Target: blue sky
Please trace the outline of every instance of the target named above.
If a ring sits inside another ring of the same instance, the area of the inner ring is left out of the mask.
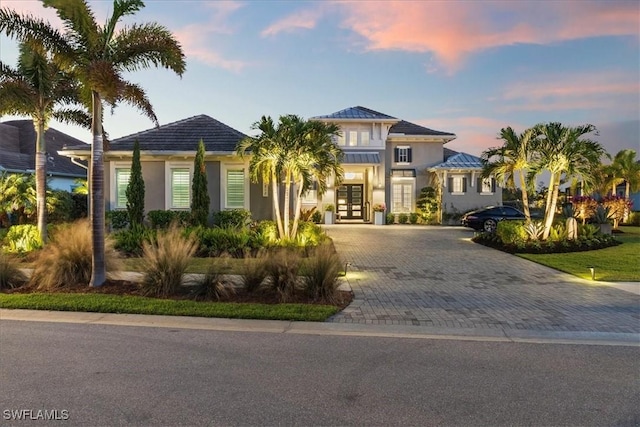
[[[148,70],[129,74],[128,79],[145,87],[162,124],[205,113],[243,132],[252,133],[249,126],[263,115],[297,114],[306,118],[360,105],[431,128],[455,133],[459,138],[447,144],[449,148],[477,155],[489,147],[501,144],[495,139],[501,127],[511,126],[520,131],[541,122],[558,121],[568,125],[592,123],[601,131],[597,138],[611,154],[628,147],[640,151],[640,2],[634,1],[349,1],[146,1],[146,7],[133,18],[138,22],[156,21],[170,28],[181,42],[187,58],[187,71],[181,79],[167,70]],[[123,105],[105,118],[105,127],[113,139],[153,127],[151,121]],[[44,9],[38,1],[2,0],[2,6],[49,19],[55,25],[60,25],[52,9]],[[0,60],[14,66],[17,56],[16,43],[0,36]],[[100,24],[106,20],[112,1],[89,1]],[[87,142],[91,141],[88,131],[53,122],[51,126]],[[2,121],[16,118],[5,116]]]

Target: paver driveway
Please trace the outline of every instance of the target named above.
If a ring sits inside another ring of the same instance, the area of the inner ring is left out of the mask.
[[[355,297],[351,305],[328,321],[334,322],[386,324],[463,328],[488,328],[561,331],[613,332],[640,333],[640,296],[617,289],[583,280],[508,254],[470,242],[473,232],[461,227],[432,227],[353,225],[342,225],[325,226],[343,260],[350,263],[348,279]]]

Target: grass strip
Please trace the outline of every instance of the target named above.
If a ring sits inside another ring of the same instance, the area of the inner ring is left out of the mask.
[[[150,298],[138,296],[76,293],[62,294],[31,293],[33,294],[0,294],[0,308],[87,312],[185,316],[248,319],[306,321],[323,321],[338,311],[338,307],[326,305],[306,304],[272,304],[238,303],[199,302],[193,301]]]
[[[595,279],[600,281],[617,282],[640,281],[640,263],[637,258],[640,251],[640,227],[621,227],[625,234],[619,234],[614,237],[624,243],[621,245],[597,250],[582,252],[547,254],[516,254],[518,256],[529,260],[576,276],[585,279],[591,279],[590,267],[595,268]]]

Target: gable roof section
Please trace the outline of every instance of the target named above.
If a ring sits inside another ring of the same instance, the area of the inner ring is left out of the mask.
[[[310,119],[319,119],[342,120],[374,120],[393,121],[397,121],[398,119],[389,115],[382,113],[360,106],[355,106],[338,111],[331,114],[312,117]]]
[[[0,123],[0,170],[12,172],[33,172],[35,168],[35,147],[36,135],[32,120],[16,120]],[[66,145],[72,145],[84,147],[88,150],[91,146],[75,138],[49,127],[45,132],[45,136],[47,155],[47,174],[74,177],[86,177],[87,173],[85,169],[71,162],[69,158],[59,155],[58,151]]]
[[[466,170],[475,169],[482,169],[482,163],[480,158],[466,153],[457,153],[447,158],[444,162],[434,166],[429,169],[433,169],[446,170],[457,169],[462,169]]]
[[[392,126],[389,131],[390,134],[418,135],[435,136],[444,136],[455,137],[456,135],[452,133],[440,131],[435,130],[428,128],[403,120],[401,120]]]
[[[211,152],[234,152],[239,141],[247,137],[245,134],[232,128],[225,124],[206,115],[198,115],[134,134],[112,140],[110,146],[110,151],[132,151],[135,140],[139,141],[140,149],[146,151],[196,151],[200,140],[204,142],[205,150]]]

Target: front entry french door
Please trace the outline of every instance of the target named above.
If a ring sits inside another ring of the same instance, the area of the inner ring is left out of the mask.
[[[340,219],[363,219],[363,184],[346,184],[338,187],[337,196],[337,211],[339,214]]]

